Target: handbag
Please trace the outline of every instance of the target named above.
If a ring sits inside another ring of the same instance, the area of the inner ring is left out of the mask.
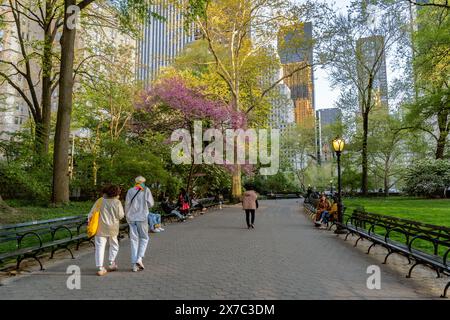
[[[92,215],[88,222],[87,229],[87,234],[88,238],[91,238],[96,235],[98,229],[100,213],[100,209],[102,204],[103,198],[101,198],[97,200],[96,206]]]
[[[189,203],[185,202],[183,202],[181,209],[182,210],[188,210],[190,208]]]

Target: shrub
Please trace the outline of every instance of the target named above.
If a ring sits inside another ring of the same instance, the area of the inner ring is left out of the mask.
[[[431,197],[444,197],[446,188],[450,186],[450,161],[441,159],[435,160],[426,159],[428,160],[420,160],[408,169],[405,178],[405,191],[412,195]]]

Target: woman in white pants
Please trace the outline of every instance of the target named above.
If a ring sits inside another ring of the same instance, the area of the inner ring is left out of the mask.
[[[119,248],[118,238],[117,237],[119,233],[120,221],[124,216],[124,210],[119,198],[120,193],[121,191],[119,187],[115,186],[109,186],[103,189],[104,195],[102,198],[97,201],[102,201],[100,208],[100,213],[98,227],[95,237],[95,260],[97,268],[98,268],[97,275],[101,276],[105,275],[107,271],[116,271],[118,267],[115,261]],[[109,244],[109,263],[108,270],[104,268],[104,255],[107,241]],[[89,219],[95,211],[98,203],[96,202],[90,212],[88,218]]]

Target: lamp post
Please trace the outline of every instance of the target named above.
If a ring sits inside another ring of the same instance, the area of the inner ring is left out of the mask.
[[[332,141],[332,145],[337,157],[338,180],[338,193],[337,197],[338,203],[338,221],[339,223],[337,228],[334,233],[345,233],[345,232],[342,227],[343,221],[342,203],[341,194],[342,191],[341,176],[340,157],[345,145],[344,139],[337,137]]]
[[[330,180],[330,191],[332,197],[333,195],[333,180]]]

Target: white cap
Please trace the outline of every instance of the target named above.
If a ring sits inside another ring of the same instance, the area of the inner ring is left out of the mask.
[[[135,182],[138,183],[143,183],[147,180],[142,176],[139,176],[135,178]]]

